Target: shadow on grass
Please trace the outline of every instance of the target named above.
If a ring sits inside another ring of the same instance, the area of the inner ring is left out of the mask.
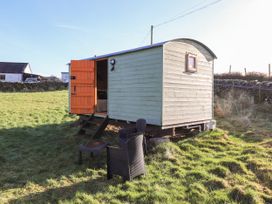
[[[77,192],[78,193],[82,193],[90,195],[93,195],[97,193],[102,193],[102,194],[108,191],[111,185],[114,185],[117,181],[116,179],[110,180],[106,180],[106,177],[98,177],[100,178],[92,179],[86,181],[70,185],[70,186],[61,187],[48,189],[42,192],[35,193],[31,193],[25,196],[18,198],[10,200],[10,203],[44,203],[48,202],[53,203],[58,203],[56,202],[67,200],[67,201],[71,200],[76,197]],[[119,182],[122,180],[118,181]]]
[[[256,143],[263,142],[272,137],[272,127],[271,122],[266,122],[269,120],[265,119],[264,120],[261,116],[257,116],[258,119],[250,120],[250,125],[248,126],[243,126],[242,122],[241,124],[237,123],[236,125],[235,121],[230,120],[232,119],[216,117],[217,125],[218,127],[228,131],[229,133],[230,134],[235,136],[239,138],[248,143]]]
[[[87,168],[97,168],[96,163],[98,162],[102,165],[102,169],[105,170],[106,165],[105,152],[102,157],[96,158],[91,162],[86,162],[82,165],[77,165],[78,153],[78,145],[91,138],[81,138],[75,137],[78,129],[74,127],[72,128],[70,123],[64,123],[60,124],[54,124],[31,127],[26,127],[7,129],[0,129],[0,166],[1,170],[0,179],[0,188],[3,192],[12,189],[20,188],[23,189],[27,187],[31,182],[43,186],[48,186],[48,180],[53,179],[59,180],[60,178],[74,176],[86,171]],[[114,132],[107,130],[102,135],[102,140],[114,140]],[[52,189],[45,192],[45,196],[51,194],[55,191],[60,193],[62,188],[58,189]],[[76,186],[86,185],[86,183],[80,184],[80,183],[73,186],[63,188],[72,191],[77,188]]]

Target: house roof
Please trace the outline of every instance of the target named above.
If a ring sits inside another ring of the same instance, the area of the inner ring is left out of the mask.
[[[24,73],[25,71],[25,69],[29,63],[22,63],[6,62],[0,62],[0,73]]]
[[[108,58],[114,56],[120,55],[133,52],[144,50],[157,47],[163,46],[165,43],[175,41],[181,41],[185,42],[187,41],[198,44],[199,45],[208,51],[208,53],[213,57],[211,58],[215,59],[217,58],[215,54],[214,54],[212,50],[202,43],[196,40],[188,38],[177,38],[179,39],[175,39],[167,41],[156,43],[151,45],[145,46],[140,47],[126,50],[115,52],[103,55],[96,56],[84,59],[85,60],[95,60],[99,59]]]

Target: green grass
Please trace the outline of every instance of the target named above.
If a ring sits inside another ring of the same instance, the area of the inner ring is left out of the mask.
[[[272,140],[261,132],[250,130],[245,133],[236,133],[230,134],[226,131],[221,129],[211,132],[202,133],[194,137],[174,143],[168,142],[154,148],[146,158],[147,174],[132,181],[123,183],[121,178],[115,177],[111,180],[106,180],[105,154],[81,165],[76,165],[78,144],[82,142],[74,136],[78,129],[70,127],[71,122],[76,121],[76,117],[70,117],[67,111],[67,95],[65,91],[58,92],[34,93],[0,93],[0,166],[1,170],[0,179],[0,203],[210,203],[272,203]],[[219,126],[223,127],[228,122],[220,119]],[[117,138],[111,138],[110,134],[105,134],[106,139],[113,141]],[[251,140],[253,136],[259,140]],[[111,133],[108,129],[106,133]]]

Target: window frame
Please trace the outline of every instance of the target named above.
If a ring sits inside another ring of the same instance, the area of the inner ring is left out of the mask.
[[[186,72],[193,73],[194,73],[198,71],[197,60],[197,55],[192,53],[186,53],[186,61],[185,59],[186,63]],[[191,58],[194,58],[194,67],[191,67],[189,63],[189,59]]]
[[[2,74],[0,74],[0,81],[5,81],[6,79],[6,75]]]

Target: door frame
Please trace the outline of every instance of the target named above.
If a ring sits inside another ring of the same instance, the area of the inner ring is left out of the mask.
[[[107,61],[107,103],[106,107],[107,105],[107,109],[106,113],[108,114],[108,106],[109,108],[108,103],[109,105],[108,95],[109,91],[108,93],[109,87],[109,79],[108,81],[109,77],[108,62],[108,60],[110,58],[102,58],[94,60],[95,62],[94,70],[95,74],[95,114],[99,114],[101,112],[97,112],[97,102],[98,98],[97,89],[97,80],[98,82],[97,75],[97,62],[102,61]]]

